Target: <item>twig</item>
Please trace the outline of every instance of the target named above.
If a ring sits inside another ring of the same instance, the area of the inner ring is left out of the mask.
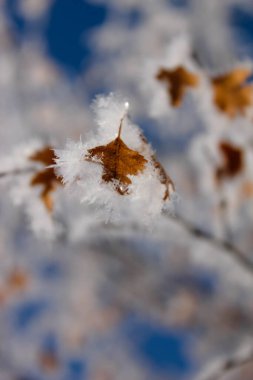
[[[0,178],[8,177],[10,176],[21,175],[29,173],[34,171],[36,169],[33,167],[28,167],[26,168],[20,169],[16,169],[4,172],[0,172]]]
[[[208,242],[213,246],[219,249],[224,250],[243,268],[253,276],[253,261],[244,254],[240,249],[236,247],[228,241],[220,239],[205,231],[196,226],[186,219],[179,215],[173,216],[169,214],[165,214],[170,220],[179,225],[190,234],[194,237]],[[15,169],[11,171],[0,172],[0,179],[5,177],[17,175],[21,175],[32,172],[36,169],[32,166],[21,169]]]
[[[249,363],[253,361],[253,351],[252,346],[251,348],[246,350],[246,352],[240,353],[240,352],[232,357],[226,359],[215,366],[213,366],[206,370],[204,374],[200,375],[197,379],[198,380],[222,380],[223,376],[232,371],[240,368]]]
[[[195,226],[190,222],[185,219],[181,216],[178,215],[174,217],[167,214],[167,216],[177,224],[184,228],[186,231],[196,238],[209,242],[213,246],[219,249],[224,250],[234,259],[236,260],[238,264],[246,270],[253,276],[253,261],[244,254],[240,249],[236,247],[228,241],[218,238],[207,232]]]

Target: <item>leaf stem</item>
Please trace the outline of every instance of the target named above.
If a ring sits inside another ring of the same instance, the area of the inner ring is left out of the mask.
[[[19,169],[15,169],[8,171],[4,172],[0,172],[0,178],[8,177],[9,176],[22,175],[33,172],[35,171],[35,167],[27,167],[25,168]]]
[[[123,126],[123,122],[125,118],[127,115],[128,110],[128,106],[126,106],[126,109],[121,119],[120,118],[120,123],[119,127],[118,134],[116,141],[117,143],[116,147],[116,151],[115,156],[116,154],[115,165],[115,175],[117,174],[118,170],[119,157],[120,145],[121,134]],[[127,102],[126,104],[128,104]]]
[[[128,106],[126,106],[126,109],[121,119],[120,118],[120,123],[119,127],[118,134],[117,138],[119,139],[121,138],[121,134],[123,126],[123,122],[126,116],[127,116],[128,110]],[[126,104],[128,104],[127,102]]]

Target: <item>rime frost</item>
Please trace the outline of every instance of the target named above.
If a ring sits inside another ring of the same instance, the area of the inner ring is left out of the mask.
[[[46,168],[43,164],[30,160],[31,156],[43,148],[44,146],[43,142],[39,140],[34,140],[27,143],[24,143],[14,148],[10,155],[3,156],[1,159],[1,169],[4,176],[5,186],[8,190],[9,195],[13,203],[18,206],[23,206],[28,217],[30,224],[31,230],[39,237],[43,236],[49,239],[53,239],[61,233],[62,229],[61,223],[58,222],[54,217],[57,213],[50,214],[41,200],[40,194],[41,192],[41,186],[35,187],[31,186],[31,180],[34,174]],[[54,208],[57,209],[57,203]],[[60,197],[56,197],[55,201]]]
[[[63,178],[64,183],[72,188],[77,187],[82,202],[93,205],[104,210],[104,220],[118,223],[125,222],[130,219],[134,221],[148,225],[160,215],[164,207],[164,199],[165,186],[161,182],[159,170],[155,167],[153,159],[154,153],[152,149],[145,141],[142,136],[140,129],[130,121],[127,115],[128,103],[125,99],[117,98],[115,95],[111,94],[106,97],[101,96],[96,99],[93,105],[97,127],[96,131],[92,134],[84,141],[81,140],[76,143],[71,141],[67,142],[66,148],[62,150],[56,150],[57,159],[56,164],[57,171]],[[143,156],[147,162],[143,171],[136,175],[129,175],[131,182],[128,187],[128,194],[123,196],[115,191],[113,183],[105,183],[102,179],[102,166],[86,160],[87,151],[97,146],[105,145],[117,138],[119,129],[120,122],[123,118],[121,137],[128,148],[137,152]],[[172,183],[169,189],[172,194]]]

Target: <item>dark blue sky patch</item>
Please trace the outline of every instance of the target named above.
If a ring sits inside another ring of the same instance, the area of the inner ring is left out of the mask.
[[[66,378],[65,376],[64,380],[82,380],[85,378],[86,372],[86,364],[84,360],[80,358],[76,358],[74,357],[70,359],[69,359],[66,364]]]
[[[57,353],[59,349],[59,344],[58,339],[55,333],[53,332],[47,332],[42,338],[41,346],[43,351],[52,353],[53,354]]]
[[[22,16],[17,10],[17,0],[7,0],[5,8],[8,15],[12,23],[13,30],[16,32],[16,37],[17,35],[20,39],[24,35],[28,26],[25,20]]]
[[[238,6],[232,8],[230,16],[231,25],[234,27],[234,34],[242,46],[245,46],[246,51],[247,49],[247,54],[253,56],[253,13],[250,13],[243,9]]]
[[[126,323],[123,329],[124,333],[131,345],[134,352],[136,352],[140,359],[145,361],[147,366],[155,372],[161,372],[164,374],[171,374],[176,375],[178,379],[183,378],[183,376],[190,373],[194,368],[193,363],[187,352],[192,340],[191,334],[185,330],[171,330],[169,329],[147,320],[141,320],[137,318],[131,318],[126,321]]]
[[[14,328],[21,331],[27,328],[48,309],[48,304],[43,300],[35,299],[37,300],[30,300],[18,305],[12,310],[13,316],[13,320]]]
[[[55,0],[49,12],[48,21],[44,23],[33,24],[27,20],[19,13],[17,5],[17,0],[7,0],[5,8],[9,18],[11,26],[16,38],[20,42],[27,39],[33,38],[36,31],[36,37],[42,39],[45,44],[47,52],[66,72],[69,76],[74,76],[78,74],[88,66],[92,51],[89,47],[88,41],[89,37],[89,33],[91,29],[103,23],[106,17],[106,7],[92,5],[83,0]]]
[[[56,261],[52,261],[54,260],[50,261],[47,261],[41,264],[39,270],[41,277],[46,279],[47,280],[58,280],[63,274],[63,269],[60,264]]]
[[[67,73],[74,75],[78,73],[88,65],[88,61],[90,57],[91,51],[88,46],[87,41],[87,35],[92,28],[103,23],[106,16],[106,8],[91,5],[82,0],[56,0],[52,8],[49,16],[49,20],[45,35],[47,43],[48,53],[53,58],[69,72]]]
[[[200,270],[195,270],[197,271],[192,271],[188,273],[181,273],[180,275],[176,275],[173,279],[173,281],[170,280],[174,285],[176,289],[180,286],[180,287],[184,287],[204,296],[209,297],[216,294],[215,293],[217,285],[217,277],[211,272],[206,271],[200,272]]]
[[[127,17],[127,21],[129,28],[133,28],[139,25],[142,20],[142,13],[137,9],[133,9],[128,13]]]

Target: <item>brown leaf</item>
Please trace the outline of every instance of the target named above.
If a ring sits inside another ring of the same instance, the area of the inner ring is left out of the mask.
[[[47,372],[53,372],[60,368],[59,367],[60,365],[59,360],[54,353],[48,352],[41,352],[39,356],[39,363],[42,369]]]
[[[189,87],[196,87],[199,82],[198,76],[188,71],[182,66],[179,66],[175,69],[170,70],[165,68],[161,68],[158,72],[156,76],[157,80],[165,82],[167,85],[167,91],[170,98],[171,103],[175,108],[181,105],[184,96],[186,92]]]
[[[119,194],[124,195],[128,193],[128,186],[132,183],[128,175],[136,175],[140,173],[144,170],[147,160],[140,154],[136,151],[129,149],[120,137],[121,133],[123,118],[120,124],[118,135],[116,139],[106,145],[98,146],[94,148],[88,150],[88,154],[85,156],[85,160],[97,163],[103,165],[103,173],[102,178],[106,183],[111,182],[115,182],[115,189]]]
[[[29,281],[29,275],[25,272],[20,269],[16,268],[9,273],[9,274],[6,281],[8,289],[12,291],[18,291],[26,289],[27,286]]]
[[[219,145],[219,149],[223,157],[223,163],[216,169],[215,176],[218,182],[222,181],[225,178],[233,178],[239,174],[243,169],[244,165],[244,154],[241,148],[235,146],[230,143],[225,141],[221,141]]]
[[[244,115],[246,108],[253,104],[253,86],[245,83],[246,81],[252,73],[252,71],[246,68],[238,68],[233,70],[227,74],[213,78],[212,81],[214,92],[214,101],[218,109],[222,112],[226,113],[230,118],[234,118],[238,115]]]
[[[86,157],[87,160],[91,160],[95,163],[94,158],[100,160],[96,162],[103,164],[103,172],[102,179],[106,182],[112,182],[116,181],[116,188],[117,192],[124,196],[128,191],[128,185],[132,183],[128,176],[129,175],[136,175],[144,170],[145,164],[147,162],[144,157],[137,152],[128,148],[121,139],[118,137],[110,143],[104,146],[99,146],[88,150],[88,154]]]
[[[0,288],[0,309],[2,305],[3,306],[7,299],[6,292],[4,288]]]
[[[57,177],[55,173],[54,168],[47,168],[47,166],[54,165],[56,157],[53,150],[52,146],[47,146],[30,157],[30,160],[42,163],[46,168],[35,173],[31,180],[30,185],[33,186],[42,186],[43,188],[40,196],[41,196],[42,201],[49,212],[52,212],[53,208],[53,200],[51,194],[56,188],[58,185],[62,185],[61,178]]]
[[[242,184],[241,193],[241,195],[242,197],[247,199],[248,198],[252,198],[253,196],[253,182],[251,181],[247,181]]]

